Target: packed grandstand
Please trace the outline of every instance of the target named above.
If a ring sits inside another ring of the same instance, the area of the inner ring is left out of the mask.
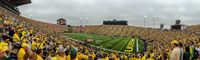
[[[0,60],[195,60],[200,58],[200,25],[194,25],[180,31],[172,30],[166,30],[168,31],[152,28],[138,27],[134,26],[124,25],[98,25],[76,26],[72,26],[53,24],[39,21],[21,16],[18,15],[10,11],[11,10],[1,8],[0,11],[0,41]]]

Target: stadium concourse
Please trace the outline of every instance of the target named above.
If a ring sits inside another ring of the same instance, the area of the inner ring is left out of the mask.
[[[1,38],[0,45],[0,60],[13,60],[11,59],[18,60],[195,60],[199,58],[200,49],[199,38],[200,37],[199,32],[200,32],[199,25],[192,26],[182,31],[164,31],[156,29],[131,26],[119,25],[99,25],[87,26],[83,27],[82,33],[95,34],[111,36],[119,37],[122,36],[126,37],[139,36],[143,39],[148,43],[146,50],[147,48],[147,50],[141,53],[120,53],[116,51],[109,51],[105,49],[93,47],[94,46],[87,46],[80,41],[77,41],[73,39],[66,37],[63,34],[66,31],[70,30],[69,27],[65,26],[57,25],[33,20],[25,17],[13,15],[12,13],[8,12],[5,10],[1,10],[0,13],[0,29],[1,35],[0,33]],[[72,32],[78,32],[75,28]],[[63,32],[63,33],[59,33],[59,32]]]

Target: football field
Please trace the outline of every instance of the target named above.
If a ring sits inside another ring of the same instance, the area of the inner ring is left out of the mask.
[[[66,33],[66,37],[67,36],[74,39],[82,41],[84,41],[89,38],[90,39],[91,39],[94,41],[90,44],[97,46],[112,50],[114,50],[124,52],[133,53],[137,51],[137,47],[138,48],[138,52],[140,52],[144,49],[142,43],[139,39],[135,38],[127,37],[114,37],[102,35],[91,34],[79,33]]]

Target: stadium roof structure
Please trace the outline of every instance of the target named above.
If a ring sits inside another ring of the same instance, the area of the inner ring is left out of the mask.
[[[17,7],[22,5],[31,3],[31,0],[0,0],[0,7],[1,7],[15,14],[20,15],[19,9]]]
[[[31,0],[6,0],[8,1],[13,4],[13,5],[18,6],[31,3]]]

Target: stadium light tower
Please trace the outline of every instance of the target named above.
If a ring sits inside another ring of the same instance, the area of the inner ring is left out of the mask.
[[[155,21],[157,16],[153,16],[153,28],[155,28]]]
[[[32,14],[29,15],[32,20]]]
[[[147,16],[144,16],[144,28],[146,24],[146,20]]]
[[[81,23],[83,18],[80,18],[80,27],[82,23]]]
[[[85,18],[86,20],[86,25],[88,25],[88,19],[90,18]]]

